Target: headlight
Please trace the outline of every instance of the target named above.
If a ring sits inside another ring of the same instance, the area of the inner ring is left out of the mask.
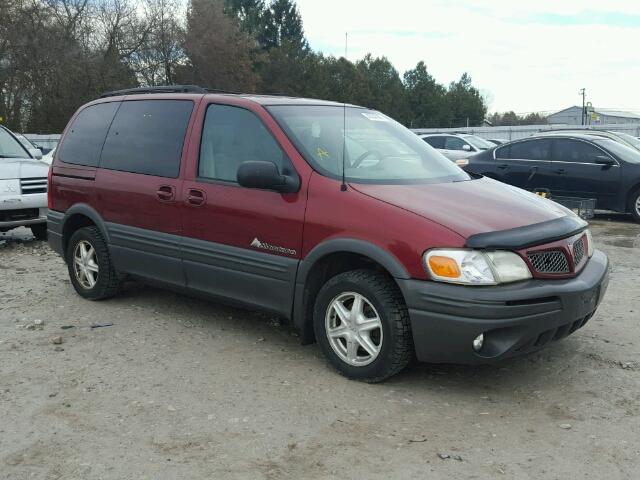
[[[591,258],[594,252],[595,248],[595,247],[592,235],[589,229],[586,230],[587,244],[587,249],[588,257]]]
[[[524,260],[516,254],[508,251],[482,251],[466,249],[432,249],[424,254],[423,259],[426,270],[434,280],[467,285],[493,285],[518,281],[531,278],[531,274]]]

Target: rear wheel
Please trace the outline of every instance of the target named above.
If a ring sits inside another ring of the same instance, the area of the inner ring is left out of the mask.
[[[47,224],[45,223],[40,223],[42,224],[38,224],[30,225],[30,229],[34,237],[38,240],[47,240]]]
[[[401,371],[409,362],[413,355],[413,348],[408,311],[397,285],[386,275],[374,271],[358,270],[340,274],[332,278],[322,287],[316,299],[313,318],[316,337],[323,352],[330,364],[346,377],[371,382],[379,382]]]
[[[119,279],[111,260],[107,246],[99,230],[95,227],[86,227],[80,229],[73,234],[68,245],[66,257],[70,279],[77,293],[83,297],[92,300],[99,300],[113,297],[117,293],[120,283]]]
[[[629,204],[629,208],[630,212],[633,216],[636,222],[640,223],[640,189],[637,189],[630,197]]]

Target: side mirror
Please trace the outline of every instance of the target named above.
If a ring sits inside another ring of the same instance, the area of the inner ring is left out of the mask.
[[[42,159],[43,155],[41,150],[37,148],[29,148],[28,151],[32,158],[39,160]]]
[[[465,144],[462,146],[462,150],[467,151],[471,151],[471,147],[467,144]]]
[[[614,160],[611,158],[605,155],[600,155],[596,156],[595,161],[596,164],[605,165],[611,166],[616,164]]]
[[[289,193],[298,192],[300,185],[300,180],[296,177],[280,174],[277,167],[274,163],[265,161],[247,161],[240,164],[237,173],[237,180],[240,185],[247,188],[252,188],[272,190],[284,193]]]

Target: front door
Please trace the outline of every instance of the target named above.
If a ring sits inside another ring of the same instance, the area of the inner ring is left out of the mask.
[[[241,163],[247,161],[269,161],[274,163],[282,174],[296,174],[293,165],[271,131],[256,113],[241,106],[210,104],[198,114],[204,117],[201,137],[198,152],[192,155],[193,164],[186,178],[183,191],[184,217],[183,259],[188,288],[213,296],[272,311],[289,317],[291,311],[295,276],[301,252],[307,181],[303,178],[300,192],[283,194],[274,191],[244,188],[237,184],[237,170]]]
[[[552,168],[553,178],[552,191],[553,195],[597,199],[596,207],[604,209],[614,208],[616,198],[619,193],[620,177],[620,168],[618,162],[607,153],[591,143],[581,140],[560,138],[554,140],[552,159]],[[614,164],[608,165],[598,163],[598,157],[609,158]]]

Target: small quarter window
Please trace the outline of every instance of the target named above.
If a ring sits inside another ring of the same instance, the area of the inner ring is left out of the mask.
[[[67,132],[59,150],[58,159],[65,163],[87,166],[97,166],[109,127],[120,104],[119,101],[92,105],[85,108],[77,115]]]

